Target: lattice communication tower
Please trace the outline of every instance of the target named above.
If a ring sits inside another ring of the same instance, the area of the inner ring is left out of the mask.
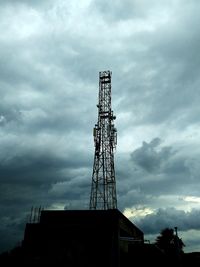
[[[117,131],[114,125],[114,121],[116,118],[113,114],[111,106],[111,71],[103,71],[99,73],[99,99],[97,107],[98,109],[98,121],[95,125],[94,132],[93,131],[95,149],[93,171],[92,176],[92,180],[90,200],[90,209],[94,210],[99,209],[103,210],[112,209],[117,209],[116,182],[115,178],[114,159],[114,150],[117,144]]]

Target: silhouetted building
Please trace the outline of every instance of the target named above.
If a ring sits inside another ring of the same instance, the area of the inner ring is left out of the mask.
[[[170,263],[166,254],[155,245],[146,243],[140,244],[142,243],[138,244],[131,243],[128,247],[128,253],[124,254],[123,267],[130,266],[128,267],[135,266],[147,266],[162,267],[177,266]]]
[[[143,232],[139,229],[130,221],[117,209],[111,210],[52,210],[54,211],[46,210],[42,211],[39,223],[27,223],[24,236],[23,249],[30,263],[37,265],[39,263],[48,264],[52,266],[82,266],[80,267],[88,266],[99,267],[97,266],[115,267],[120,266],[120,259],[122,255],[126,250],[130,242],[136,244],[143,244],[144,241]]]
[[[192,252],[188,253],[184,253],[183,257],[182,266],[185,267],[199,267],[200,265],[200,252]]]

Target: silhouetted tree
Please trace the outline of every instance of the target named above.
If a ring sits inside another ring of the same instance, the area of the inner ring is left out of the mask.
[[[159,236],[157,236],[155,244],[161,249],[165,251],[167,253],[169,251],[173,250],[177,248],[181,251],[179,252],[183,252],[183,247],[185,246],[183,242],[178,236],[177,234],[174,234],[174,229],[170,228],[166,228],[162,230],[161,231]]]
[[[157,236],[155,243],[161,250],[165,252],[171,262],[172,261],[181,262],[181,259],[184,252],[183,253],[183,248],[185,245],[182,240],[182,239],[179,238],[177,234],[177,228],[175,228],[176,232],[174,234],[174,229],[170,228],[166,228],[162,230],[161,229],[160,235]]]

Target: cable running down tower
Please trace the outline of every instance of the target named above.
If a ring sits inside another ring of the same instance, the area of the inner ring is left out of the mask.
[[[112,73],[109,71],[103,71],[99,73],[99,101],[97,106],[98,110],[98,121],[95,125],[94,132],[93,131],[95,149],[93,171],[92,176],[92,180],[90,200],[90,209],[94,210],[98,209],[102,210],[113,209],[117,209],[116,183],[115,179],[114,158],[114,149],[116,148],[117,140],[117,131],[114,125],[114,121],[116,118],[113,114],[111,107],[111,77]]]

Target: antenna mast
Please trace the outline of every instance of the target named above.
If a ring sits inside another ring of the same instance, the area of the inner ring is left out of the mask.
[[[109,71],[103,71],[99,73],[99,101],[97,106],[98,110],[98,121],[95,125],[94,132],[93,131],[95,149],[93,170],[90,200],[90,209],[92,210],[101,209],[99,210],[115,209],[117,208],[116,185],[115,177],[114,160],[114,149],[116,148],[117,140],[117,131],[114,125],[114,121],[116,118],[113,114],[111,107],[111,77],[112,73]]]

